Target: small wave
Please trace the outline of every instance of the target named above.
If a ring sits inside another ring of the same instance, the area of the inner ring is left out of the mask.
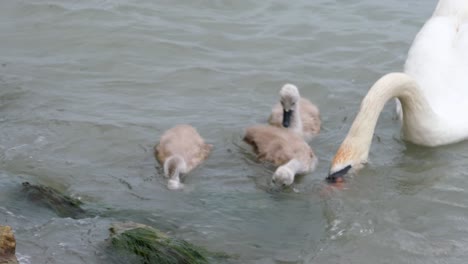
[[[20,264],[31,264],[31,256],[19,253],[16,253],[17,259]]]

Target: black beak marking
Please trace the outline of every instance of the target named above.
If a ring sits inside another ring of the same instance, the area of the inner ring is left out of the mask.
[[[337,179],[342,178],[347,174],[352,167],[350,164],[342,169],[329,175],[326,179],[327,182],[330,183],[336,183],[337,181]]]
[[[293,111],[291,110],[289,111],[283,110],[283,120],[282,125],[286,128],[288,128],[290,125],[291,116]]]

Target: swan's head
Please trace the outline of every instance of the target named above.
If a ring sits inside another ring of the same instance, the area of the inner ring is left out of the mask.
[[[294,181],[294,177],[295,175],[293,171],[289,168],[285,166],[280,166],[275,172],[272,178],[272,182],[276,185],[281,187],[285,187],[291,185]]]
[[[351,144],[344,142],[340,147],[334,157],[331,165],[328,177],[326,178],[328,182],[333,183],[340,182],[344,181],[344,176],[354,172],[362,168],[367,161],[368,151],[364,148],[358,144]]]
[[[280,100],[283,110],[283,126],[287,128],[288,127],[290,126],[291,121],[291,117],[293,113],[297,108],[297,104],[300,98],[300,95],[298,89],[295,85],[290,84],[286,84],[281,88],[280,93]]]
[[[169,179],[169,180],[167,185],[168,189],[173,190],[178,190],[183,188],[184,186],[180,181],[179,179]]]

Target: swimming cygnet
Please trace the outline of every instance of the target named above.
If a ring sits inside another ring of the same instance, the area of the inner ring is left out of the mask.
[[[285,84],[280,91],[280,102],[275,105],[269,118],[268,122],[274,126],[287,128],[295,132],[301,136],[306,140],[310,140],[320,133],[321,122],[319,110],[317,107],[308,100],[300,96],[298,89],[294,84]]]
[[[168,187],[170,190],[183,188],[183,185],[180,181],[180,174],[186,174],[196,167],[206,159],[211,151],[213,146],[210,144],[206,144],[195,128],[189,125],[178,125],[166,131],[161,137],[159,143],[155,147],[155,156],[159,162],[164,168],[164,173],[168,179]]]
[[[279,166],[276,170],[272,178],[272,182],[279,186],[285,187],[293,183],[296,174],[305,174],[313,171],[316,167],[318,160],[311,148],[300,136],[286,129],[265,125],[258,125],[247,128],[243,140],[247,143],[252,145],[259,160],[273,163],[275,166]]]

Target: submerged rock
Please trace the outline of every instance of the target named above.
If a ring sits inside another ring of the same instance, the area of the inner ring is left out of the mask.
[[[125,223],[117,223],[112,225],[110,229],[110,238],[112,246],[116,249],[136,255],[141,259],[141,263],[148,264],[208,264],[208,252],[203,249],[183,240],[172,238],[157,229],[144,225],[131,222]]]
[[[0,224],[0,264],[17,264],[18,262],[15,255],[16,247],[16,241],[11,227],[7,226],[1,226]]]
[[[217,263],[222,260],[232,259],[233,257],[222,252],[210,252],[200,247],[194,245],[184,240],[173,238],[159,230],[149,226],[132,222],[113,224],[110,228],[110,236],[111,246],[108,250],[117,251],[125,255],[118,255],[116,261],[120,263],[135,263],[152,264],[208,264],[212,259]],[[50,187],[39,185],[33,185],[28,182],[24,182],[22,190],[27,199],[40,205],[47,207],[55,212],[59,217],[70,217],[75,219],[98,216],[105,217],[124,218],[127,222],[132,213],[125,212],[102,206],[89,211],[89,207],[86,211],[81,207],[84,204],[79,200],[70,197]],[[3,262],[0,253],[0,264],[13,264],[18,262]],[[131,261],[126,260],[129,257]],[[125,213],[125,217],[121,216]]]
[[[22,191],[26,194],[27,198],[32,201],[40,204],[53,210],[58,216],[63,217],[70,217],[75,219],[85,217],[85,210],[81,209],[82,202],[77,199],[72,198],[50,187],[45,186],[41,185],[33,185],[28,182],[22,182],[23,187]]]

